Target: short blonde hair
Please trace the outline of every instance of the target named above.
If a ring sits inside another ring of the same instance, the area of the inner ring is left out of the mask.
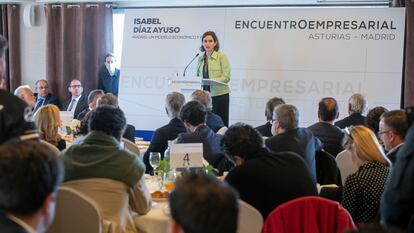
[[[384,164],[390,167],[391,162],[387,159],[384,152],[375,135],[372,130],[364,126],[352,126],[345,128],[346,136],[344,140],[344,148],[349,149],[354,145],[356,150],[356,156],[363,161],[370,162],[374,162],[376,161]]]
[[[48,105],[43,106],[36,111],[35,116],[35,123],[38,129],[41,139],[42,139],[54,145],[58,145],[58,143],[61,139],[60,135],[58,133],[58,129],[61,125],[62,124],[60,116],[60,112],[58,107],[52,104],[48,104]]]

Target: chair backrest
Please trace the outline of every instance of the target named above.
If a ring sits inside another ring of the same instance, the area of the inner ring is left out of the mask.
[[[56,210],[55,217],[53,222],[47,231],[47,233],[102,233],[102,228],[103,220],[98,208],[95,202],[81,193],[73,189],[66,187],[60,187],[58,191],[57,199],[56,204]]]
[[[336,160],[338,167],[340,171],[342,180],[342,184],[345,184],[345,181],[348,176],[356,172],[358,169],[357,165],[352,161],[352,155],[350,151],[346,150],[344,150],[337,155]]]
[[[136,145],[129,140],[124,138],[122,138],[122,142],[124,143],[124,147],[131,152],[135,154],[139,157],[140,157],[140,151],[137,145]]]
[[[315,158],[317,177],[317,181],[320,185],[331,184],[335,184],[339,186],[341,186],[342,182],[341,184],[340,172],[336,163],[335,157],[323,150],[320,150],[316,152]]]
[[[337,202],[331,201],[324,198],[312,196],[308,196],[295,199],[285,203],[279,206],[269,214],[264,224],[263,233],[342,233],[349,229],[356,229],[355,225],[349,213]]]
[[[88,197],[94,200],[97,205],[104,220],[103,231],[106,232],[136,232],[136,229],[129,211],[129,188],[122,182],[116,180],[101,178],[93,178],[89,179],[84,179],[69,181],[62,184],[63,187],[68,187],[76,190]]]
[[[259,211],[250,205],[245,202],[240,200],[239,203],[239,214],[238,229],[237,233],[261,233],[263,225],[263,218]]]

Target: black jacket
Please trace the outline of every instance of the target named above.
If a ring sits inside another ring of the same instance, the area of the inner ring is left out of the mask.
[[[365,125],[365,119],[367,118],[359,113],[354,113],[347,117],[334,123],[335,125],[336,126],[342,129],[343,129],[346,127],[353,125]]]
[[[306,196],[317,196],[316,185],[313,181],[309,170],[304,160],[296,154],[289,152],[285,152],[273,153],[264,148],[261,151],[247,159],[242,165],[234,167],[228,174],[225,179],[228,183],[236,189],[240,195],[240,198],[254,207],[260,212],[265,220],[270,212],[278,206],[283,203],[296,198]]]
[[[293,152],[301,156],[306,162],[309,168],[314,181],[316,181],[316,168],[315,155],[316,151],[321,149],[322,145],[320,141],[315,137],[309,129],[305,128],[295,128],[297,129],[290,130],[267,139],[265,142],[266,146],[273,152]]]
[[[311,130],[315,137],[316,137],[321,141],[323,145],[323,149],[335,157],[337,156],[337,154],[343,150],[342,143],[342,139],[343,141],[344,134],[342,130],[336,126],[332,125],[328,123],[319,122],[307,127]]]
[[[172,118],[168,124],[161,127],[155,130],[154,134],[153,134],[151,142],[147,150],[144,155],[144,162],[146,166],[146,172],[148,173],[152,171],[153,170],[150,164],[149,163],[149,153],[152,152],[160,152],[162,157],[163,157],[164,151],[167,149],[168,145],[168,140],[172,140],[176,139],[179,133],[183,133],[187,131],[182,121],[177,118]]]
[[[74,118],[81,112],[86,109],[89,108],[87,101],[87,99],[83,96],[85,95],[81,95],[81,97],[79,99],[74,112]],[[71,104],[72,99],[71,97],[65,101],[62,106],[62,111],[66,111],[68,109],[70,102]]]
[[[271,132],[272,123],[268,122],[266,124],[259,126],[255,128],[262,136],[267,137],[271,137],[273,136]]]
[[[220,116],[216,114],[211,111],[208,111],[207,114],[207,118],[206,122],[207,126],[213,130],[215,132],[217,132],[220,128],[224,127],[224,125],[223,121]]]

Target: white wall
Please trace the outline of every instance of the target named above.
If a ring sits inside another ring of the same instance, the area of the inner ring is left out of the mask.
[[[45,13],[43,5],[37,5],[35,8],[35,26],[31,27],[26,27],[23,22],[23,10],[24,6],[22,3],[21,7],[20,14],[21,59],[22,77],[22,84],[27,84],[34,88],[34,84],[37,79],[46,79],[46,28]]]

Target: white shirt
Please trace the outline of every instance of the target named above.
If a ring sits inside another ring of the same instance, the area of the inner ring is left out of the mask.
[[[72,107],[70,111],[70,112],[74,112],[78,103],[80,98],[81,98],[81,95],[75,98],[72,97],[71,101],[68,106],[68,109],[67,109],[69,112],[69,107],[70,107],[73,100],[75,100],[75,102],[74,102]]]

